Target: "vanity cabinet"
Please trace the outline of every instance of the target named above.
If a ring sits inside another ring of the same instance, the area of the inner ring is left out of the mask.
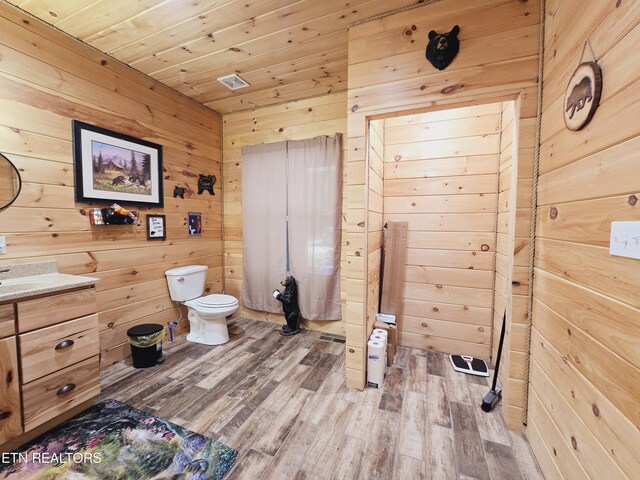
[[[19,333],[27,332],[57,324],[72,319],[96,313],[97,307],[95,288],[90,288],[24,300],[17,303],[17,324]]]
[[[22,433],[22,414],[20,396],[17,349],[15,333],[14,304],[0,305],[0,445]]]
[[[15,372],[11,385],[0,384],[0,412],[7,408],[3,404],[7,402],[12,409],[11,420],[17,423],[10,429],[0,420],[0,445],[22,433],[26,433],[71,409],[95,397],[100,393],[99,372],[99,331],[95,288],[90,287],[77,290],[65,291],[31,298],[17,299],[12,304],[0,305],[0,313],[6,309],[12,312],[11,322],[4,322],[0,316],[0,332],[11,333],[8,338],[0,340],[0,351],[2,379],[6,380],[5,364]],[[10,388],[11,396],[12,400],[5,400],[5,388]]]
[[[16,302],[18,337],[22,386],[24,431],[28,431],[99,394],[99,331],[95,287]]]

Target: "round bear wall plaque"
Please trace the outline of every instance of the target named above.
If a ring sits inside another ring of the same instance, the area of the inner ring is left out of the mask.
[[[564,119],[566,127],[570,130],[577,131],[585,127],[591,120],[599,104],[602,87],[602,75],[601,70],[598,64],[594,62],[584,62],[579,65],[569,81],[565,95],[564,112]]]

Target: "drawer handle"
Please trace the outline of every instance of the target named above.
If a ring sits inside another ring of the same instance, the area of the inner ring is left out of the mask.
[[[4,411],[0,412],[0,421],[4,420],[10,417],[11,417],[12,413],[8,411]]]
[[[62,350],[70,347],[74,345],[74,341],[72,340],[67,339],[57,345],[56,345],[55,349],[58,350]]]
[[[76,388],[76,384],[70,383],[71,384],[66,384],[61,387],[57,392],[57,396],[62,396],[67,394],[74,390]]]

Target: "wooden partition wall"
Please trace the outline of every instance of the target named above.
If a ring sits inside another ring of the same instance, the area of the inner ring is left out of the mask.
[[[460,353],[489,359],[493,313],[494,268],[497,218],[497,198],[500,134],[501,103],[394,117],[385,120],[384,139],[384,221],[408,221],[408,255],[404,281],[403,313],[398,320],[398,340],[400,345],[444,352]]]
[[[339,93],[252,110],[228,114],[223,117],[224,235],[224,272],[226,292],[242,300],[242,259],[243,255],[242,228],[242,167],[241,146],[276,142],[286,140],[298,140],[323,135],[332,135],[346,132],[346,93]],[[344,334],[344,321],[319,322],[302,321],[306,328],[327,331],[338,334]],[[264,319],[278,323],[284,323],[282,315],[259,312],[243,308],[241,313],[252,318]],[[342,275],[345,271],[345,249],[343,244],[342,253]],[[344,306],[345,298],[345,282],[343,277],[342,282],[342,301]],[[343,153],[347,143],[343,137]]]
[[[640,311],[640,260],[611,256],[608,249],[611,221],[640,220],[640,206],[637,202],[640,188],[640,66],[636,52],[640,41],[640,2],[593,0],[586,9],[582,0],[548,0],[546,17],[544,87],[539,188],[529,406],[528,439],[547,478],[637,478],[640,471]],[[578,132],[566,130],[563,120],[565,86],[581,59],[586,39],[594,52],[587,46],[584,60],[597,59],[603,73],[603,87],[600,105],[589,126]]]
[[[384,239],[384,169],[385,147],[385,119],[371,121],[369,125],[369,169],[367,177],[367,206],[369,223],[368,238],[368,249],[367,256],[368,260],[367,283],[368,287],[367,296],[367,334],[373,331],[376,316],[379,311],[379,304],[382,274],[382,255]],[[349,189],[357,194],[363,190],[358,187]],[[348,207],[355,208],[354,204],[350,202]],[[349,352],[351,356],[355,352]]]
[[[102,364],[107,365],[129,355],[127,328],[142,323],[166,324],[178,318],[178,312],[169,298],[164,271],[173,267],[197,263],[208,265],[207,287],[210,292],[222,291],[221,197],[218,184],[214,185],[217,196],[196,195],[198,174],[207,172],[220,178],[220,122],[218,114],[40,22],[0,1],[0,148],[19,168],[23,183],[22,191],[14,204],[0,213],[0,231],[7,238],[7,254],[0,259],[0,264],[56,260],[62,273],[87,274],[101,279],[97,286]],[[141,218],[134,226],[91,226],[86,210],[97,205],[75,203],[72,144],[72,118],[164,145],[164,208],[140,208]],[[146,213],[166,214],[167,237],[165,241],[148,241],[145,222]],[[202,212],[203,237],[188,237],[186,221],[189,211]],[[189,187],[185,199],[171,197],[175,185]]]
[[[410,114],[427,110],[443,110],[451,107],[495,103],[519,99],[519,158],[525,158],[524,164],[532,165],[535,130],[539,37],[539,2],[443,0],[407,11],[352,27],[349,32],[348,159],[347,167],[349,195],[365,195],[365,201],[359,204],[347,203],[347,283],[346,320],[347,344],[354,352],[347,360],[347,384],[355,388],[363,388],[365,377],[364,365],[367,314],[370,310],[368,276],[372,266],[378,259],[367,254],[372,250],[370,233],[376,229],[369,211],[367,174],[370,169],[367,147],[367,122],[394,114]],[[429,30],[448,31],[457,23],[460,27],[461,50],[456,59],[446,70],[441,72],[433,68],[423,56]],[[521,177],[519,171],[517,180],[520,197],[515,206],[519,214],[514,237],[524,239],[529,237],[529,224],[525,224],[530,208],[525,193],[531,186],[530,177]],[[526,305],[514,305],[513,318],[526,319]],[[476,241],[470,250],[482,252],[483,241]],[[521,411],[514,411],[514,417],[521,423]],[[528,249],[526,241],[521,248]]]
[[[506,412],[508,426],[512,429],[524,431],[524,419],[523,410],[526,400],[526,362],[528,362],[527,315],[528,276],[530,259],[529,245],[530,225],[531,186],[533,151],[532,143],[521,148],[519,141],[520,122],[518,116],[518,102],[505,102],[502,106],[502,117],[500,155],[500,171],[498,191],[498,229],[497,233],[495,294],[493,320],[492,358],[495,365],[504,313],[506,312],[505,334],[499,373],[500,385],[502,389],[502,405]],[[516,239],[516,230],[521,237]]]

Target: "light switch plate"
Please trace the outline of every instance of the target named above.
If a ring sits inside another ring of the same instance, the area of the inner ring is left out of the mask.
[[[6,237],[4,236],[0,236],[0,254],[6,254]]]
[[[640,221],[636,222],[632,221],[617,221],[611,223],[610,250],[611,255],[640,259]]]

